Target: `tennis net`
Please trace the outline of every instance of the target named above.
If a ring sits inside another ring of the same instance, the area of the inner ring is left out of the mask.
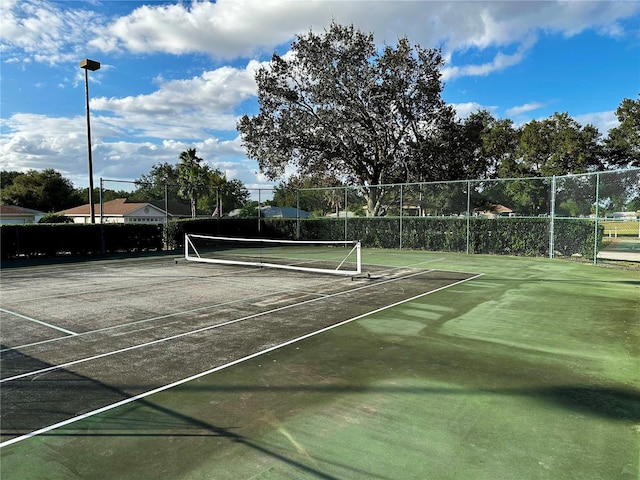
[[[357,275],[361,273],[361,245],[359,241],[316,241],[257,239],[213,236],[196,234],[185,234],[185,260],[197,262],[275,268],[320,273],[325,273],[341,275]]]

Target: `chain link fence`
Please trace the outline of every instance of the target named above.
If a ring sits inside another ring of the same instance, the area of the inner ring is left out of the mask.
[[[217,188],[207,193],[203,208],[195,212],[198,218],[232,218],[255,219],[258,233],[264,232],[264,222],[281,222],[282,230],[289,237],[301,239],[358,240],[368,247],[478,253],[557,257],[575,256],[598,260],[614,249],[623,258],[640,261],[640,168],[565,176],[396,184],[372,186],[351,186],[308,188],[289,191],[267,188],[249,189],[251,199],[243,208],[225,209]],[[179,197],[177,185],[156,185],[100,179],[100,207],[96,213],[96,221],[102,223],[118,221],[163,224],[166,230],[171,220],[193,217],[189,201]],[[127,204],[140,203],[141,210],[129,213],[129,220],[121,220],[119,196],[127,197]]]
[[[364,245],[388,248],[404,248],[476,253],[529,255],[554,257],[571,256],[592,258],[596,262],[599,257],[607,258],[602,251],[616,245],[619,252],[628,251],[628,259],[640,261],[640,169],[623,170],[553,177],[480,180],[383,185],[366,187],[311,188],[298,190],[296,208],[311,213],[310,218],[301,223],[301,236],[314,234],[308,222],[335,222],[323,231],[331,233],[331,239],[362,240]]]

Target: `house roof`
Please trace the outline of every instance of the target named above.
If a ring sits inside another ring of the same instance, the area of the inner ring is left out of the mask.
[[[148,202],[131,202],[124,198],[118,198],[103,203],[104,207],[104,215],[121,215],[125,216],[145,207],[151,207],[156,210],[161,210],[164,214],[164,201],[160,200],[152,200]],[[173,217],[191,217],[191,208],[187,205],[178,202],[168,201],[168,213]],[[71,216],[91,215],[89,203],[77,207],[69,208],[59,213]],[[95,214],[100,216],[100,204],[96,202],[95,207]]]
[[[120,215],[125,216],[134,212],[146,206],[164,212],[164,201],[137,202],[128,200],[124,198],[120,198],[103,203],[104,209],[103,215]],[[168,204],[168,214],[174,217],[189,216],[191,215],[190,207],[180,203],[170,201]],[[86,216],[90,215],[90,205],[86,204],[73,208],[67,209],[59,213],[70,216]],[[100,216],[100,203],[95,204],[95,213]]]
[[[475,207],[474,211],[479,212],[488,212],[498,214],[513,213],[513,210],[503,205],[499,204],[491,204],[480,207],[476,208]]]
[[[188,205],[174,201],[169,200],[167,203],[167,209],[169,214],[173,216],[178,216],[191,217],[191,207]],[[148,203],[164,211],[165,209],[165,204],[164,200],[152,200]]]
[[[261,215],[268,218],[306,218],[310,216],[308,212],[292,207],[286,207],[266,206],[261,208]]]
[[[22,216],[27,215],[44,215],[45,212],[40,211],[23,207],[8,205],[0,205],[0,215],[6,215],[4,216],[13,215],[18,215]]]
[[[104,209],[103,213],[110,215],[124,215],[140,208],[145,203],[127,203],[127,199],[121,198],[103,203]],[[66,215],[90,215],[90,204],[86,204],[80,206],[64,210],[62,213]],[[94,205],[96,215],[100,213],[100,203]]]

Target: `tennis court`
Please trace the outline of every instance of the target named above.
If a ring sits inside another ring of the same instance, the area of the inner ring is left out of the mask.
[[[191,263],[177,257],[138,258],[16,268],[2,270],[2,399],[1,478],[56,478],[638,478],[640,445],[640,283],[637,270],[608,269],[583,264],[536,259],[372,250],[363,252],[363,274],[343,277],[303,272]]]

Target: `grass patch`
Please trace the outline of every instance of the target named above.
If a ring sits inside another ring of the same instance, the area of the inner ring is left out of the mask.
[[[628,236],[633,236],[638,237],[640,230],[640,221],[600,221],[599,224],[604,228],[604,232],[605,236],[611,235]]]

